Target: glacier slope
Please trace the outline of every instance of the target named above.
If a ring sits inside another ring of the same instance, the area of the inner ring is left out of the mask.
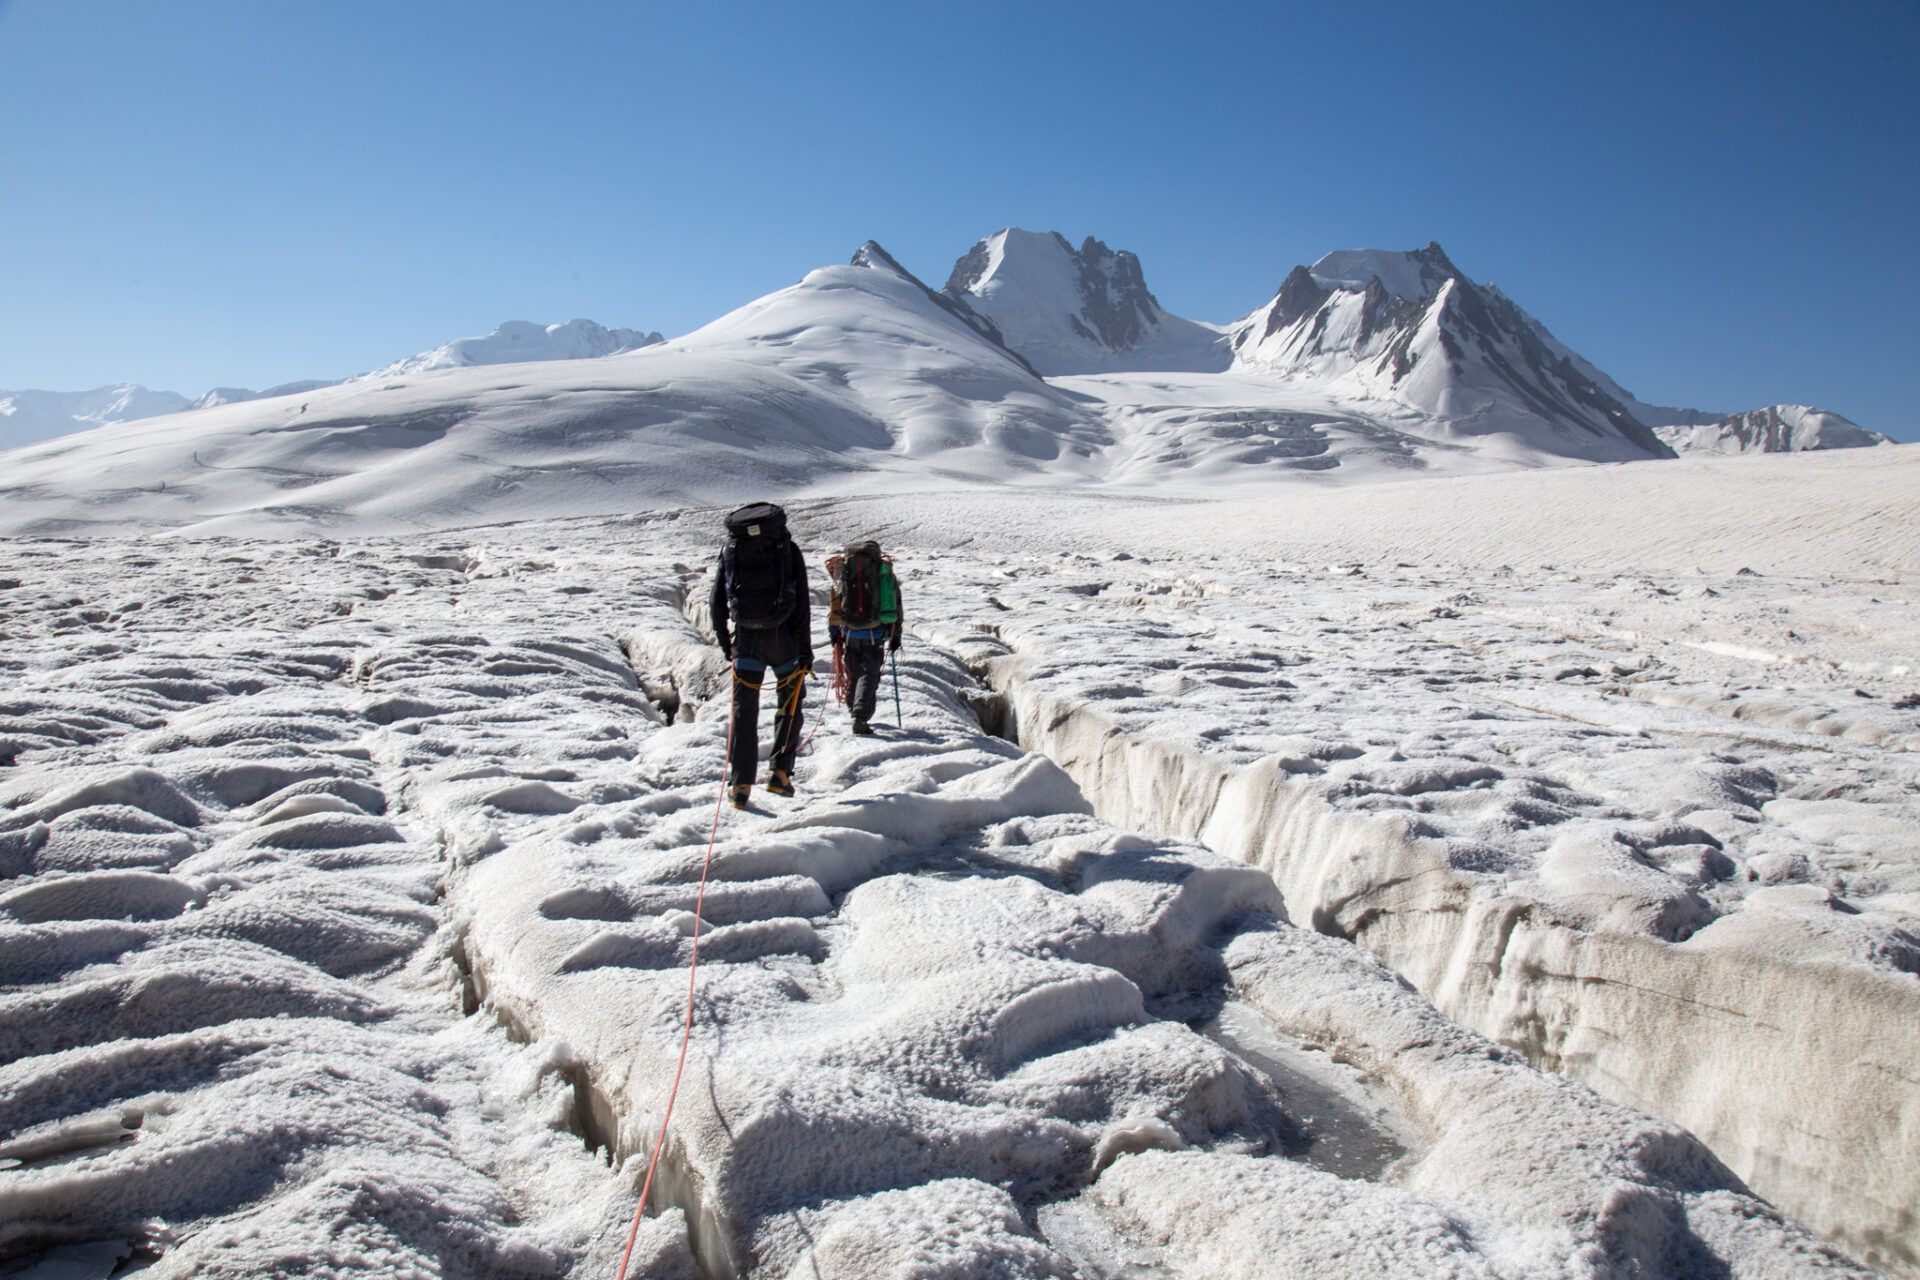
[[[4,999],[23,1050],[8,1071],[17,1167],[0,1170],[13,1258],[137,1238],[156,1275],[430,1265],[447,1274],[601,1274],[620,1235],[608,1205],[632,1190],[677,1048],[691,895],[725,742],[724,672],[689,614],[714,537],[712,513],[524,526],[429,542],[112,541],[9,544],[0,602],[8,644],[6,941],[46,969]],[[913,728],[863,741],[826,726],[801,768],[802,798],[725,816],[710,895],[694,1056],[673,1129],[665,1197],[680,1209],[646,1225],[647,1273],[1095,1275],[1265,1275],[1276,1262],[1324,1275],[1864,1274],[1751,1196],[1687,1134],[1540,1072],[1447,1020],[1352,945],[1286,925],[1268,877],[1192,846],[1129,835],[1096,820],[1060,769],[981,733],[965,706],[966,667],[919,635],[901,681]],[[1364,1177],[1316,1164],[1317,1118],[1294,1099],[1324,1096],[1192,1029],[1231,999],[1301,1061],[1333,1057],[1370,1078],[1406,1153]],[[905,563],[927,616],[962,608],[976,587],[926,549]],[[845,514],[831,503],[799,522],[809,546],[843,535]],[[333,1074],[345,1092],[310,1115],[294,1082]],[[597,1174],[565,1122],[622,1159]],[[260,1160],[238,1179],[230,1155],[192,1163],[197,1141]],[[255,1052],[257,1036],[298,1036],[290,1058]],[[94,988],[147,993],[127,1008],[89,998]],[[245,1069],[206,1074],[205,1054]]]
[[[14,532],[93,532],[134,527],[184,527],[203,534],[344,528],[388,532],[560,515],[593,515],[654,508],[832,488],[911,487],[974,481],[1070,483],[1105,437],[1099,420],[948,312],[915,280],[890,270],[849,266],[817,270],[799,285],[750,304],[681,340],[603,359],[452,369],[330,388],[301,399],[242,404],[105,429],[12,452],[0,481],[5,527]]]

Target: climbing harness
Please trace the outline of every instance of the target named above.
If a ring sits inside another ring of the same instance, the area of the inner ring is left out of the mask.
[[[794,676],[792,692],[779,709],[780,714],[790,719],[798,710],[803,699],[805,682],[813,676],[811,666],[799,668]],[[734,681],[742,686],[758,692],[764,688],[764,679],[757,683],[745,679],[738,670],[730,666]],[[796,751],[796,758],[805,751],[819,727],[818,720],[814,728]],[[776,691],[787,678],[776,674]],[[730,708],[730,720],[728,757],[731,758],[731,739],[732,733]]]

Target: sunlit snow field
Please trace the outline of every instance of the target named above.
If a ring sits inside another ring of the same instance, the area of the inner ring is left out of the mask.
[[[1753,501],[1783,470],[1605,467],[1215,503],[993,491],[826,499],[793,507],[808,557],[873,532],[899,557],[911,627],[898,674],[904,727],[858,740],[830,713],[800,761],[798,797],[720,814],[690,1064],[636,1274],[791,1276],[1863,1275],[1854,1259],[1913,1269],[1920,1027],[1919,602],[1914,467],[1798,458],[1790,499]],[[0,544],[0,1256],[41,1276],[333,1274],[612,1275],[678,1047],[693,899],[726,737],[725,673],[700,617],[721,511],[704,508],[380,538],[15,540]]]

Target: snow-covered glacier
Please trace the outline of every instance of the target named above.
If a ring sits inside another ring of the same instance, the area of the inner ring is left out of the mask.
[[[716,511],[532,525],[436,539],[9,542],[0,570],[7,645],[0,935],[10,960],[0,1193],[8,1257],[178,1276],[284,1271],[610,1274],[677,1054],[695,899],[726,736],[725,673],[698,619]],[[994,619],[1011,605],[1041,633],[1069,635],[1096,565],[1078,552],[959,552],[895,537],[918,622],[900,668],[904,728],[857,740],[828,717],[802,757],[800,797],[721,814],[706,900],[692,1053],[638,1262],[644,1275],[1366,1275],[1867,1274],[1762,1201],[1687,1131],[1550,1073],[1445,1016],[1383,963],[1293,907],[1286,882],[1226,851],[1109,825],[1067,770],[983,728]],[[799,513],[802,540],[825,545],[861,515],[831,502]],[[1218,659],[1191,657],[1192,679],[1227,681]],[[1195,577],[1167,600],[1226,599]],[[1164,649],[1163,622],[1141,615],[1139,639]],[[1178,580],[1170,566],[1136,568],[1144,586]]]
[[[594,334],[526,330],[570,359],[441,365],[107,427],[0,457],[0,1264],[42,1275],[613,1275],[678,1062],[695,930],[694,1034],[634,1266],[653,1276],[1535,1276],[1920,1274],[1914,1086],[1919,1077],[1920,454],[1901,447],[1675,461],[1648,427],[1694,419],[1641,403],[1438,250],[1328,254],[1240,323],[1202,327],[1163,312],[1130,254],[1010,231],[984,240],[935,291],[875,244],[679,339],[596,356]],[[797,798],[719,808],[728,680],[700,616],[725,506],[766,497],[788,503],[809,556],[872,534],[899,558],[910,611],[897,727],[857,740],[814,697]]]

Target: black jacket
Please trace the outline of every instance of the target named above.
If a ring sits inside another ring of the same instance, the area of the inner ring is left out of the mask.
[[[722,648],[734,658],[751,658],[772,666],[782,666],[796,658],[811,659],[810,592],[804,560],[798,546],[789,541],[790,572],[796,585],[795,607],[785,623],[775,628],[764,630],[742,628],[737,643],[731,631],[726,580],[726,558],[723,551],[718,561],[709,603],[710,617],[715,634]]]

